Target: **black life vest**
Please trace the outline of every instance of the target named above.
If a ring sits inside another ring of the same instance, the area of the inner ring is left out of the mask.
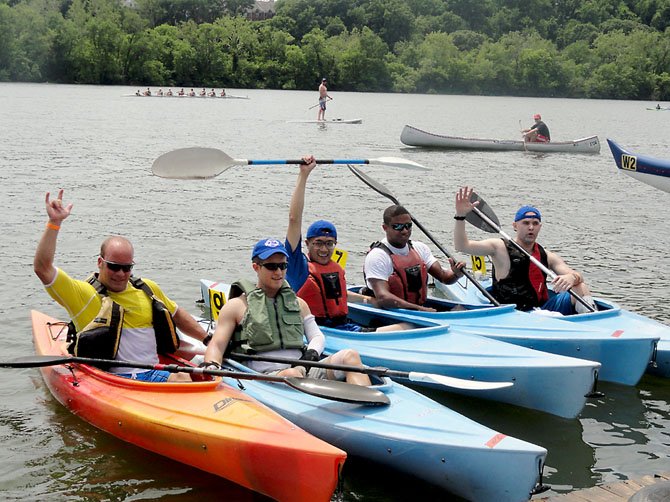
[[[518,309],[526,311],[544,304],[548,299],[548,293],[546,285],[546,274],[543,272],[530,274],[530,266],[536,267],[527,256],[507,240],[505,244],[510,260],[510,270],[508,276],[501,280],[496,279],[495,266],[492,273],[493,277],[492,294],[500,303],[515,303]],[[536,256],[543,265],[548,266],[547,254],[542,246],[536,244],[535,252]],[[532,275],[535,279],[531,280]]]

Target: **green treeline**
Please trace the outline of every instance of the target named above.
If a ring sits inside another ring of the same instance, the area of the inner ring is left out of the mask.
[[[670,0],[278,0],[275,18],[254,22],[242,17],[254,0],[0,0],[0,81],[16,81],[163,86],[313,89],[322,76],[327,76],[332,89],[338,90],[670,100]]]

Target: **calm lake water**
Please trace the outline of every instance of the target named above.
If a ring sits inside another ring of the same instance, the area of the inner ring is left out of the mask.
[[[368,173],[386,185],[447,248],[452,248],[454,191],[461,185],[475,185],[510,233],[512,214],[523,203],[537,204],[543,214],[542,243],[584,274],[595,293],[662,322],[670,322],[668,291],[670,234],[666,217],[670,195],[617,173],[605,139],[609,137],[635,152],[669,158],[670,112],[646,111],[646,102],[343,93],[333,89],[328,118],[363,118],[362,125],[288,123],[292,120],[316,119],[316,92],[227,90],[251,97],[247,100],[143,99],[123,96],[136,88],[13,84],[0,84],[0,211],[2,215],[0,309],[4,359],[32,354],[30,308],[61,316],[65,312],[51,302],[32,271],[33,252],[45,224],[44,193],[64,188],[66,200],[74,202],[74,210],[60,234],[56,263],[81,278],[93,270],[100,240],[110,233],[127,235],[136,245],[137,273],[157,280],[177,302],[195,314],[200,278],[229,280],[252,274],[248,259],[251,246],[260,236],[284,236],[290,195],[296,179],[296,166],[237,166],[207,181],[176,181],[151,177],[150,167],[156,156],[179,147],[198,146],[220,148],[236,159],[297,158],[308,152],[322,158],[404,157],[433,168],[425,173],[380,166],[365,167]],[[204,499],[251,500],[254,495],[225,481],[125,444],[74,417],[51,397],[36,369],[0,371],[0,496],[7,500],[200,500]],[[432,397],[497,430],[548,448],[545,481],[558,493],[670,469],[670,382],[646,376],[636,388],[600,384],[607,396],[587,405],[578,420],[567,420],[505,405],[431,392]],[[350,252],[347,268],[350,281],[361,282],[363,257],[369,244],[381,236],[381,213],[390,202],[365,186],[343,167],[321,166],[310,176],[304,221],[327,217],[338,225],[340,246]],[[398,141],[404,123],[443,134],[506,139],[519,138],[519,120],[526,126],[541,112],[555,140],[567,140],[597,134],[603,144],[600,155],[456,152],[408,148]],[[358,459],[349,459],[345,467],[344,501],[393,501],[449,498],[422,483]]]

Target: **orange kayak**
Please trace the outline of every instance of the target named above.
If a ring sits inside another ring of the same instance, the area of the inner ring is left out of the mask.
[[[314,437],[242,392],[218,381],[159,383],[149,383],[118,377],[94,367],[78,364],[63,364],[40,368],[43,378],[54,397],[73,413],[96,427],[132,444],[225,478],[250,489],[280,501],[329,501],[336,488],[346,453]],[[33,337],[36,353],[40,355],[62,355],[67,328],[56,319],[32,310]]]

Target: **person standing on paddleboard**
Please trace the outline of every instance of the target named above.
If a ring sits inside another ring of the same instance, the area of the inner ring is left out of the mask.
[[[327,100],[332,100],[328,93],[326,84],[327,80],[326,78],[322,78],[321,84],[319,86],[319,109],[318,111],[317,120],[323,121],[325,118],[326,104]]]

